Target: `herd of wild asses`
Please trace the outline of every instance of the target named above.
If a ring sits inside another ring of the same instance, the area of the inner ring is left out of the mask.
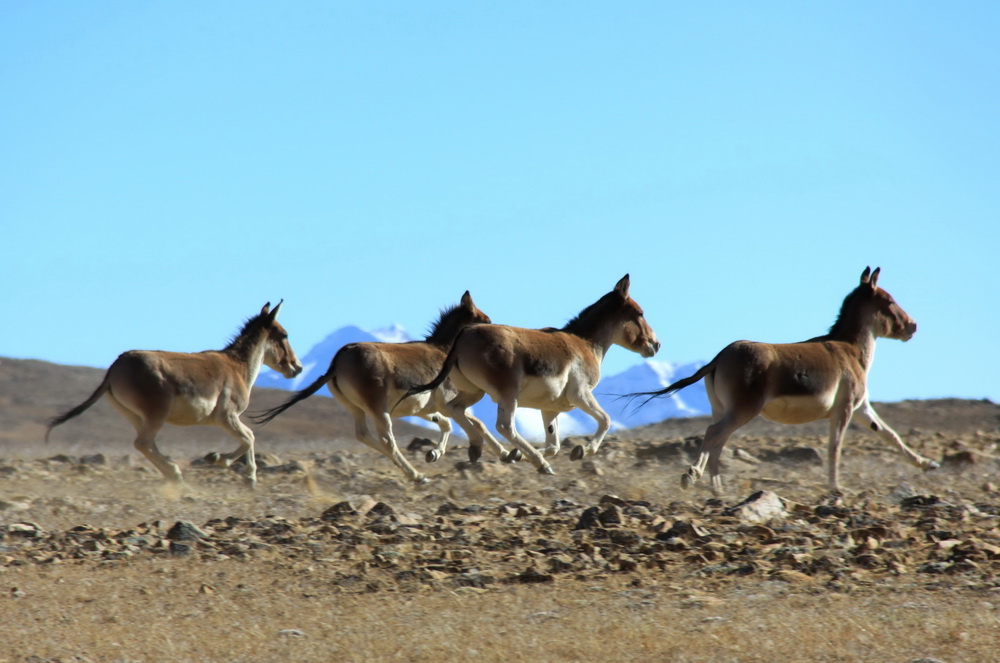
[[[415,483],[428,480],[400,452],[392,430],[392,417],[417,416],[438,424],[441,437],[425,458],[430,463],[444,456],[454,420],[469,439],[469,460],[480,459],[484,442],[505,463],[526,457],[542,474],[554,473],[548,460],[561,450],[557,416],[578,407],[596,420],[597,430],[588,443],[571,450],[574,461],[597,453],[612,421],[591,393],[599,381],[602,358],[616,344],[648,358],[656,354],[661,344],[631,293],[627,274],[611,290],[560,328],[528,329],[494,324],[465,291],[458,304],[444,311],[424,340],[402,343],[363,342],[345,345],[336,353],[324,375],[280,405],[251,418],[261,425],[326,386],[354,418],[357,439],[388,457]],[[629,395],[644,400],[666,396],[704,379],[712,413],[697,462],[684,473],[681,484],[687,488],[709,470],[713,492],[721,491],[720,454],[730,435],[759,415],[778,423],[799,424],[829,418],[830,430],[827,454],[829,488],[839,490],[840,447],[849,422],[855,417],[897,447],[908,461],[926,470],[938,465],[910,449],[871,407],[866,382],[877,337],[910,340],[917,325],[878,283],[880,269],[865,268],[858,285],[846,297],[830,332],[803,342],[778,344],[738,341],[727,346],[695,374],[658,391]],[[137,429],[134,445],[170,481],[182,481],[180,468],[157,449],[156,435],[164,424],[221,426],[240,441],[237,449],[228,454],[210,454],[211,460],[227,467],[240,458],[246,458],[246,481],[255,485],[254,433],[240,420],[262,363],[292,379],[304,369],[277,318],[281,303],[272,309],[269,303],[245,323],[235,339],[223,350],[192,353],[132,350],[121,354],[107,371],[101,384],[83,403],[50,420],[47,431],[81,414],[103,396]],[[539,409],[546,430],[541,452],[517,432],[514,415],[518,406]],[[487,394],[498,404],[496,429],[512,446],[508,451],[469,410]]]

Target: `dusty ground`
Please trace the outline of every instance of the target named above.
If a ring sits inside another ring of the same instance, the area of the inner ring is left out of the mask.
[[[527,464],[467,463],[461,441],[438,464],[426,465],[419,450],[410,458],[432,478],[428,486],[410,486],[386,459],[348,439],[285,439],[266,428],[259,432],[260,486],[250,493],[235,472],[197,465],[204,452],[231,447],[221,432],[209,443],[163,445],[167,452],[188,463],[186,487],[171,490],[124,439],[78,442],[69,423],[48,446],[5,443],[0,454],[0,661],[323,660],[350,661],[532,660],[911,661],[926,658],[949,662],[999,660],[1000,619],[1000,406],[988,402],[953,400],[883,404],[878,410],[919,452],[945,462],[940,470],[922,474],[866,430],[850,430],[842,471],[845,495],[829,496],[815,450],[822,450],[826,426],[752,426],[726,450],[726,498],[715,500],[703,485],[684,493],[678,483],[705,420],[675,420],[612,437],[593,462],[571,463],[567,448],[555,459],[556,477],[539,476]],[[762,491],[757,501],[774,509],[761,519],[737,504]],[[754,457],[741,460],[731,454],[737,447]]]

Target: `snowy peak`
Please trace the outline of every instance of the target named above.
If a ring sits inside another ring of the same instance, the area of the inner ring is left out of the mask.
[[[660,390],[679,379],[692,375],[704,362],[677,364],[654,360],[646,360],[617,374],[603,377],[593,392],[595,397],[612,419],[612,430],[635,427],[657,422],[667,418],[694,416],[710,413],[710,408],[703,384],[699,382],[670,397],[658,397],[645,402],[643,398],[631,399],[622,397],[628,394]],[[268,388],[297,391],[311,384],[328,370],[330,362],[338,350],[350,342],[406,342],[414,340],[401,326],[395,325],[370,331],[351,325],[333,332],[315,346],[302,359],[304,371],[291,381],[269,369],[263,369],[255,385]],[[559,415],[560,436],[592,434],[596,429],[596,422],[579,409]],[[533,441],[542,441],[545,435],[538,410],[523,408],[516,412],[516,424],[523,437]],[[496,421],[496,405],[487,396],[473,407],[473,413],[492,430]],[[426,425],[422,419],[407,418],[414,423]],[[330,396],[325,386],[318,394]]]
[[[345,345],[357,342],[405,342],[413,340],[401,326],[395,325],[371,331],[366,331],[357,326],[349,325],[336,330],[313,347],[305,356],[300,358],[303,364],[303,372],[291,380],[264,366],[254,385],[261,387],[293,391],[297,391],[311,384],[328,370],[331,360],[339,349]],[[325,386],[320,394],[331,396],[328,390]]]

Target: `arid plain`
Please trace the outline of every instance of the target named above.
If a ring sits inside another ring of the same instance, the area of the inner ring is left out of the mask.
[[[331,398],[312,397],[257,431],[259,488],[249,492],[237,473],[198,463],[205,454],[234,447],[221,429],[165,428],[159,443],[184,468],[187,485],[173,490],[131,446],[132,429],[103,402],[43,440],[45,420],[86,397],[100,380],[100,370],[2,358],[0,370],[0,661],[778,661],[996,661],[1000,653],[1000,406],[987,401],[946,400],[875,403],[881,415],[918,452],[942,462],[941,469],[923,474],[867,430],[852,425],[844,450],[841,496],[830,495],[825,486],[825,423],[793,427],[754,422],[731,440],[723,458],[727,495],[717,500],[703,484],[683,492],[679,482],[707,422],[704,418],[674,420],[612,435],[592,462],[572,462],[568,443],[554,462],[556,476],[540,476],[528,464],[469,463],[460,437],[436,464],[425,464],[419,439],[432,432],[400,423],[396,433],[409,458],[432,479],[424,486],[411,486],[388,460],[352,440],[350,420]],[[288,394],[263,390],[255,394],[251,411],[274,405]]]

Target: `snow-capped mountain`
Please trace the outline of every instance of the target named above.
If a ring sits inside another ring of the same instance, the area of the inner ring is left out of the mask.
[[[401,326],[395,325],[370,331],[351,325],[337,330],[318,343],[301,359],[304,371],[294,378],[288,379],[264,365],[254,386],[293,391],[297,391],[311,384],[328,370],[330,362],[338,350],[345,345],[356,342],[405,342],[413,340]],[[325,386],[317,393],[325,396],[333,397]]]
[[[630,428],[657,422],[667,418],[693,416],[710,413],[710,408],[704,387],[701,382],[667,398],[657,398],[645,403],[643,398],[630,399],[624,398],[625,394],[658,390],[683,377],[693,374],[703,363],[675,365],[662,361],[647,360],[617,374],[604,376],[593,391],[601,406],[612,418],[611,430]],[[577,409],[560,415],[558,422],[561,437],[592,434],[596,429],[596,422],[583,411]],[[525,408],[517,411],[516,425],[523,436],[532,441],[544,440],[540,414],[535,410]],[[496,407],[487,397],[472,409],[482,421],[492,424],[496,418]]]
[[[641,399],[630,400],[621,397],[626,394],[660,389],[681,378],[693,374],[704,363],[673,364],[664,361],[647,360],[617,374],[604,376],[594,391],[597,400],[612,418],[612,430],[634,427],[657,422],[667,418],[703,415],[709,413],[710,409],[703,383],[699,382],[668,398],[656,398],[644,404]],[[297,391],[311,384],[328,369],[330,360],[343,345],[354,342],[404,342],[414,340],[398,324],[380,329],[367,331],[355,326],[346,326],[332,333],[314,347],[301,359],[304,369],[300,375],[290,380],[265,367],[254,384],[261,387]],[[559,415],[560,437],[592,434],[596,428],[596,422],[580,409]],[[522,407],[516,413],[516,427],[525,438],[532,441],[545,440],[539,411]],[[473,407],[473,413],[493,431],[496,419],[496,405],[487,396]],[[421,419],[408,416],[407,421],[423,426],[431,425]],[[332,396],[324,386],[318,395]],[[462,435],[456,425],[455,434]]]

